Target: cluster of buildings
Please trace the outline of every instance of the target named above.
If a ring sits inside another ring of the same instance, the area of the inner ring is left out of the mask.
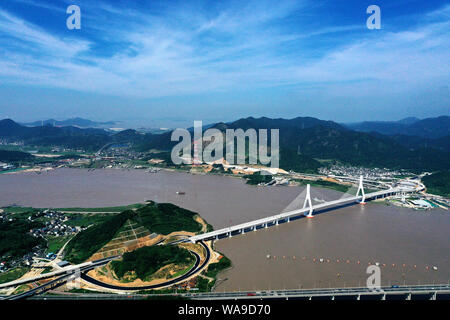
[[[367,179],[379,179],[386,180],[393,179],[399,176],[410,175],[412,174],[402,170],[393,170],[385,168],[369,168],[348,166],[338,165],[331,165],[333,166],[319,168],[319,173],[323,175],[332,176],[349,176],[358,177],[361,175]]]
[[[22,141],[10,141],[7,139],[0,139],[0,145],[6,145],[23,146],[24,144],[24,142]]]
[[[74,227],[66,225],[65,222],[70,219],[61,212],[53,211],[47,209],[27,219],[31,220],[42,217],[45,218],[44,227],[40,228],[33,229],[30,231],[32,235],[36,237],[41,236],[43,237],[48,236],[64,236],[73,234],[78,232],[81,230],[80,227]]]
[[[176,285],[174,287],[179,290],[198,290],[197,285],[198,281],[197,277],[194,277],[190,279],[189,280]]]
[[[144,154],[140,152],[134,151],[127,145],[115,145],[110,147],[106,150],[102,152],[102,156],[107,158],[110,159],[121,160],[123,161],[128,160],[138,160],[143,158]]]
[[[41,258],[46,257],[45,250],[46,252],[46,248],[42,246],[38,245],[39,246],[34,247],[31,252],[29,252],[22,257],[21,261],[18,261],[18,265],[20,263],[27,266],[32,266],[34,262],[34,258]]]
[[[69,148],[61,147],[55,146],[57,147],[53,147],[51,150],[52,153],[70,152],[83,152],[85,151],[81,149],[75,150],[73,150]]]
[[[45,255],[46,247],[44,246],[38,245],[34,247],[27,253],[24,256],[13,259],[8,259],[4,261],[0,260],[0,273],[2,273],[15,268],[22,266],[29,266],[33,265],[34,259],[35,258],[41,258],[47,256]]]
[[[26,219],[29,221],[41,221],[44,225],[43,227],[31,229],[28,233],[35,237],[45,238],[50,236],[53,237],[66,236],[74,234],[82,230],[80,227],[74,227],[70,226],[65,223],[69,218],[65,215],[63,213],[51,210],[44,210],[31,215]],[[13,259],[9,259],[6,261],[0,261],[0,272],[4,272],[10,269],[25,265],[26,266],[32,266],[35,258],[44,258],[52,260],[57,256],[53,253],[46,253],[47,249],[47,245],[37,245],[31,249],[28,253],[21,257]],[[13,221],[14,219],[7,213],[0,210],[0,221]]]
[[[0,171],[3,171],[15,169],[16,167],[15,165],[2,162],[0,162]]]
[[[95,163],[95,168],[109,168],[128,169],[132,168],[137,169],[147,168],[147,166],[139,165],[134,164],[133,161],[140,160],[144,157],[143,153],[132,151],[134,150],[123,148],[110,148],[107,150],[96,154],[95,156],[83,159],[82,159],[85,163],[71,164],[74,165],[87,164],[91,165]]]

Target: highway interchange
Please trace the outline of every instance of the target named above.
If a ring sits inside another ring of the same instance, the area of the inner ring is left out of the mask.
[[[59,277],[37,287],[20,294],[9,296],[1,297],[1,299],[8,300],[15,300],[27,298],[35,295],[40,294],[71,281],[79,277],[85,281],[97,286],[107,289],[127,292],[134,291],[158,289],[170,286],[177,283],[182,282],[204,269],[209,262],[211,257],[211,253],[209,247],[202,241],[198,242],[205,249],[205,260],[202,262],[199,254],[191,250],[190,251],[194,256],[196,260],[192,268],[186,273],[178,277],[155,285],[139,286],[118,286],[102,282],[87,275],[87,272],[95,268],[106,264],[115,259],[119,258],[119,256],[115,256],[68,267],[57,271],[41,275],[36,277],[18,280],[0,285],[3,288],[34,282],[59,276]]]

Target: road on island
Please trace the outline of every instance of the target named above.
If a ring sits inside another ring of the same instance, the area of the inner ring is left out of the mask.
[[[197,242],[202,245],[206,252],[205,256],[205,260],[201,265],[200,262],[201,260],[199,254],[193,251],[189,251],[196,257],[196,261],[193,267],[185,274],[177,278],[169,280],[165,282],[153,285],[141,286],[119,286],[110,284],[103,282],[91,277],[84,273],[81,274],[81,278],[87,282],[104,288],[116,290],[127,291],[147,290],[158,289],[162,288],[178,283],[187,279],[204,268],[208,263],[211,257],[211,253],[208,246],[202,241]]]

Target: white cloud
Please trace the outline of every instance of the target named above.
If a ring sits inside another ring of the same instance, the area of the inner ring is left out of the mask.
[[[347,44],[308,56],[305,52],[284,50],[285,45],[305,46],[317,36],[339,34],[345,38],[346,32],[359,30],[361,26],[330,26],[308,33],[287,31],[275,22],[297,11],[299,7],[291,0],[269,8],[267,2],[257,1],[243,7],[219,10],[213,15],[200,11],[186,11],[172,9],[164,16],[150,17],[135,10],[119,11],[113,7],[102,4],[93,11],[95,16],[87,14],[89,21],[102,21],[106,24],[94,26],[105,33],[98,35],[100,43],[105,39],[113,39],[124,46],[111,56],[105,57],[95,54],[94,47],[96,39],[84,40],[60,37],[4,11],[0,13],[0,34],[8,36],[0,41],[0,76],[3,82],[22,83],[64,88],[122,96],[147,97],[171,96],[248,88],[289,85],[298,86],[304,90],[310,87],[327,89],[330,94],[361,94],[370,90],[398,91],[415,90],[424,86],[441,86],[449,81],[449,39],[448,30],[450,21],[447,7],[426,16],[423,23],[413,29],[396,32],[383,31],[378,33],[366,30],[359,33],[357,37],[347,39]],[[107,24],[111,14],[124,22],[131,17],[137,22],[124,25],[119,23]]]
[[[0,11],[0,32],[4,37],[12,37],[19,41],[31,51],[35,51],[39,54],[50,54],[61,58],[69,57],[69,58],[89,49],[89,42],[72,39],[61,39],[54,36],[36,26],[14,16],[4,11]],[[5,38],[0,42],[7,48],[9,39]]]

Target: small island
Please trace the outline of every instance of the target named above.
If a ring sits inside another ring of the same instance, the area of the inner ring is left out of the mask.
[[[8,252],[15,252],[16,256],[25,254],[39,243],[45,250],[41,250],[39,254],[50,263],[43,269],[41,273],[54,271],[55,264],[62,262],[74,265],[106,258],[115,258],[107,264],[88,272],[81,282],[81,287],[73,288],[70,283],[60,289],[73,293],[81,292],[101,291],[119,293],[123,291],[130,291],[144,293],[177,290],[178,292],[195,288],[199,291],[212,291],[218,273],[231,266],[231,261],[221,254],[214,251],[212,242],[195,244],[185,240],[190,236],[213,230],[211,226],[196,213],[169,203],[157,203],[153,201],[121,207],[95,208],[81,208],[41,209],[13,207],[5,209],[12,222],[2,223],[2,227],[11,227],[13,222],[20,234],[10,235],[16,239],[23,235],[24,242],[13,242],[23,247],[8,248]],[[34,226],[38,230],[45,229],[46,218],[49,212],[58,217],[63,216],[63,223],[78,231],[69,236],[39,236],[39,232],[29,233],[29,228]],[[10,281],[36,271],[32,263],[24,270],[15,267],[4,280]],[[50,247],[60,252],[47,254]],[[23,285],[21,292],[30,289]]]

